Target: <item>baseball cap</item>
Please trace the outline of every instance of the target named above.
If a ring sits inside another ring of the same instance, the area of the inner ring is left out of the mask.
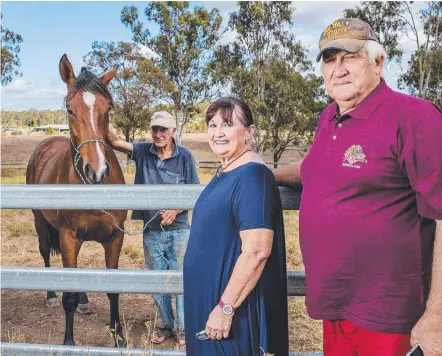
[[[348,52],[355,53],[359,51],[367,40],[379,41],[375,33],[369,24],[357,18],[342,18],[335,21],[326,28],[322,33],[319,42],[320,51],[316,59],[317,62],[319,62],[324,51],[330,49],[343,50]]]
[[[150,123],[150,127],[157,126],[163,127],[166,128],[176,128],[176,122],[175,120],[169,112],[165,111],[158,111],[160,112],[156,112],[152,115]]]

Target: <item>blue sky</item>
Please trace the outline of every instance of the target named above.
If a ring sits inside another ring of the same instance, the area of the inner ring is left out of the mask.
[[[147,2],[99,1],[85,1],[23,2],[1,1],[1,9],[3,16],[3,26],[23,36],[24,41],[21,45],[20,57],[22,64],[21,69],[23,76],[15,80],[1,90],[1,108],[7,110],[51,109],[61,109],[66,89],[59,76],[58,65],[61,56],[66,53],[77,74],[83,64],[82,57],[90,51],[93,41],[131,41],[132,33],[120,22],[120,14],[123,7],[133,5],[138,7],[142,19],[146,19],[143,12]],[[355,6],[358,1],[334,2],[321,2],[295,2],[294,23],[293,30],[296,36],[309,50],[309,58],[313,60],[316,55],[318,38],[323,29],[335,19],[341,17],[344,9]],[[209,9],[216,7],[221,11],[225,25],[229,13],[235,10],[236,2],[224,1],[226,2],[191,2],[192,5],[203,5]],[[396,89],[397,76],[403,71],[398,65],[391,65],[386,71],[386,80],[389,85]],[[405,53],[402,67],[407,68],[406,63],[415,46],[408,38],[403,38],[402,43]],[[151,23],[149,29],[155,34],[156,26]],[[414,3],[417,9],[423,3]],[[225,40],[235,36],[231,33]],[[316,67],[318,74],[320,69]]]

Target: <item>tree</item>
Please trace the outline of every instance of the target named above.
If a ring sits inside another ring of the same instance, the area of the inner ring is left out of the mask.
[[[344,9],[344,16],[347,18],[358,18],[370,24],[373,29],[379,37],[379,40],[385,49],[388,55],[390,60],[396,59],[397,64],[401,62],[403,52],[399,44],[399,37],[406,32],[406,22],[400,15],[404,10],[404,2],[400,2],[390,1],[386,2],[378,1],[363,1],[360,6],[358,6],[354,9]]]
[[[218,9],[208,11],[202,7],[189,8],[189,2],[150,2],[144,11],[148,21],[156,23],[159,27],[159,33],[153,37],[148,29],[144,30],[143,24],[139,19],[137,7],[132,6],[123,8],[121,15],[121,22],[132,30],[134,42],[146,46],[155,52],[158,56],[154,61],[164,79],[160,79],[160,83],[169,82],[172,86],[172,90],[165,90],[162,86],[158,87],[157,93],[163,101],[173,106],[173,113],[177,121],[177,140],[179,144],[185,124],[198,112],[198,103],[210,99],[212,95],[210,81],[207,76],[206,65],[212,58],[214,48],[221,35],[220,27],[222,20]]]
[[[286,149],[290,146],[298,147],[303,143],[311,143],[316,126],[319,113],[323,110],[325,105],[315,105],[315,98],[321,98],[324,94],[321,88],[322,79],[312,74],[304,76],[293,70],[282,60],[272,59],[263,73],[265,84],[264,94],[266,99],[262,101],[252,101],[253,105],[264,119],[259,121],[260,130],[262,134],[261,152],[269,149],[273,150],[273,161],[278,162]],[[303,155],[303,149],[298,149],[299,154]]]
[[[18,68],[22,65],[20,59],[18,55],[20,51],[20,46],[19,44],[23,42],[22,36],[13,32],[6,28],[0,25],[1,35],[1,84],[5,86],[10,83],[15,76],[20,76],[22,75]],[[0,13],[0,19],[3,19],[3,15]]]
[[[411,94],[436,101],[442,106],[442,6],[442,2],[426,2],[426,8],[420,11],[419,16],[423,29],[423,34],[420,32],[410,5],[407,3],[403,4],[406,10],[403,17],[413,35],[413,39],[416,43],[416,51],[411,57],[409,63],[409,70],[399,77],[399,87],[403,89],[408,88]]]
[[[236,38],[232,43],[217,47],[214,61],[209,66],[215,84],[230,88],[231,93],[242,98],[250,105],[255,117],[257,129],[256,143],[259,153],[272,149],[273,158],[276,163],[286,148],[303,142],[307,144],[311,142],[319,110],[317,103],[323,95],[321,87],[322,79],[306,72],[312,69],[311,63],[306,58],[305,50],[286,29],[290,26],[293,10],[289,2],[238,2],[239,10],[230,15],[229,28],[237,34]]]
[[[112,123],[117,129],[121,130],[124,136],[127,141],[133,141],[135,136],[143,131],[148,129],[150,114],[150,108],[153,103],[153,99],[152,95],[153,87],[151,81],[140,74],[143,71],[148,67],[151,73],[155,73],[155,68],[151,59],[147,59],[141,55],[138,47],[131,43],[119,42],[96,42],[92,43],[92,50],[84,58],[84,62],[90,67],[104,72],[115,66],[119,67],[116,77],[110,84],[109,88],[114,97],[114,113],[112,116]]]

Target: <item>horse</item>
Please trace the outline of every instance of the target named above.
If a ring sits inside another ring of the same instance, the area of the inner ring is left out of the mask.
[[[27,166],[26,177],[26,184],[125,184],[124,177],[115,153],[106,140],[109,127],[109,112],[113,107],[113,99],[107,87],[116,74],[117,65],[99,78],[84,67],[78,77],[75,76],[72,66],[65,53],[58,64],[61,78],[67,85],[67,94],[64,100],[71,137],[51,137],[40,143],[33,153]],[[79,251],[84,241],[97,241],[104,247],[106,268],[117,269],[124,236],[124,222],[127,216],[127,211],[121,210],[104,211],[96,210],[33,210],[35,228],[38,236],[40,253],[44,261],[45,267],[50,267],[50,253],[61,253],[64,268],[76,268]],[[64,345],[75,345],[73,332],[74,328],[74,315],[80,300],[80,292],[63,292],[62,302],[66,319]],[[119,294],[107,293],[110,304],[110,327],[116,347],[127,347],[119,314]],[[47,304],[54,304],[58,303],[56,294],[52,291],[47,291]],[[87,303],[87,296],[82,292],[83,302]]]

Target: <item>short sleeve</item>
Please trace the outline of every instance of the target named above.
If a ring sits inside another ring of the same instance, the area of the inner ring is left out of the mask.
[[[186,184],[199,184],[200,182],[198,174],[196,168],[196,164],[193,156],[191,155],[189,159],[187,161],[186,168],[185,170],[186,174],[185,178]]]
[[[143,142],[139,142],[137,143],[133,143],[133,148],[131,158],[131,160],[135,161],[137,164],[137,162],[143,155],[143,153],[147,145],[147,143]]]
[[[442,114],[432,106],[428,111],[421,114],[419,128],[411,137],[404,137],[404,147],[406,147],[403,154],[400,158],[402,167],[408,178],[411,186],[414,190],[416,195],[418,215],[431,219],[442,220]]]
[[[263,228],[274,230],[274,219],[276,206],[275,202],[276,200],[274,194],[278,192],[276,182],[273,174],[267,167],[261,164],[254,164],[244,169],[233,194],[233,207],[234,219],[238,226],[240,231],[252,229]]]

